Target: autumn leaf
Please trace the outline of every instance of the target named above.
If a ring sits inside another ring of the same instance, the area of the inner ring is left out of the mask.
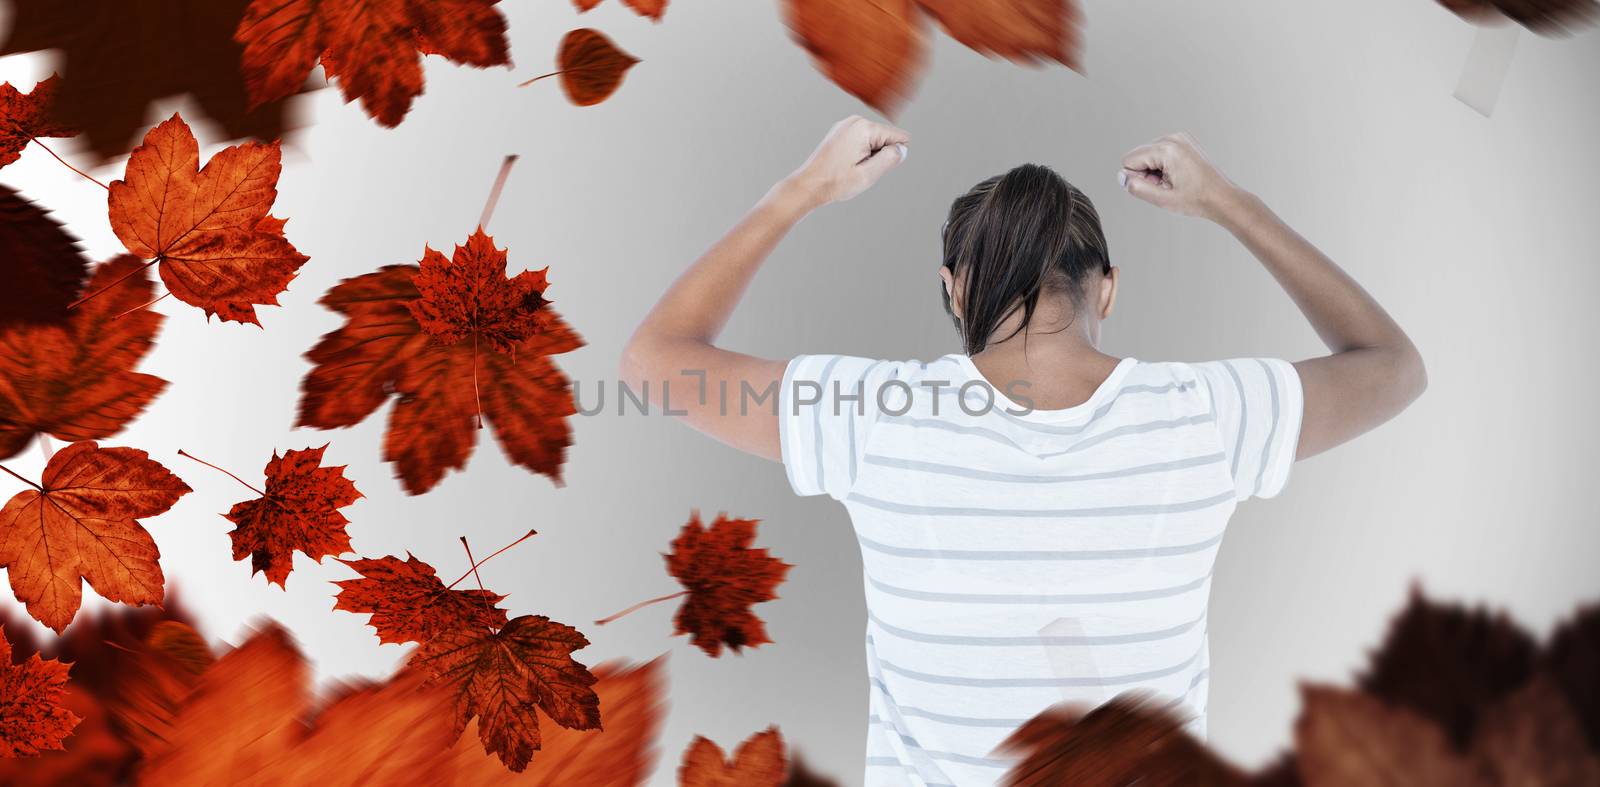
[[[483,67],[510,65],[505,20],[495,6],[497,0],[441,0],[437,3],[401,0],[252,0],[234,35],[243,46],[243,67],[252,104],[274,101],[295,91],[319,60],[348,103],[359,99],[367,113],[385,126],[395,127],[403,120],[414,99],[423,92],[422,54],[438,54],[464,65]]]
[[[753,735],[740,744],[731,760],[726,759],[722,750],[717,744],[702,736],[696,736],[685,752],[678,771],[678,787],[779,787],[783,785],[788,768],[787,758],[783,738],[775,726],[764,731]]]
[[[953,37],[971,49],[1028,64],[1047,59],[1078,69],[1082,14],[1076,0],[875,0],[866,4],[851,0],[785,0],[785,14],[792,34],[830,80],[872,107],[891,114],[906,100],[925,63],[927,46],[923,14],[931,15]]]
[[[655,21],[659,22],[664,14],[669,0],[621,0],[638,15],[649,17]],[[588,11],[599,5],[602,0],[572,0],[580,13]]]
[[[1441,728],[1413,711],[1358,692],[1322,687],[1305,687],[1302,694],[1304,708],[1294,730],[1300,774],[1307,787],[1346,787],[1351,784],[1384,787],[1422,786],[1487,787],[1491,784],[1466,758],[1455,753]]]
[[[222,149],[201,170],[197,143],[187,124],[176,114],[151,130],[129,158],[125,179],[110,183],[109,208],[112,228],[129,252],[159,265],[159,274],[171,295],[225,321],[259,324],[254,305],[273,305],[306,260],[283,236],[283,220],[270,216],[282,163],[278,144],[247,143]]]
[[[373,559],[340,560],[360,574],[361,578],[333,582],[341,588],[335,599],[334,609],[370,614],[369,624],[374,628],[381,643],[426,642],[442,630],[499,628],[507,624],[507,613],[497,606],[505,597],[485,590],[459,590],[447,587],[437,576],[433,567],[408,554],[405,561],[389,556]]]
[[[21,452],[36,434],[49,434],[68,442],[109,438],[122,430],[167,386],[165,379],[132,371],[152,347],[164,317],[146,308],[153,287],[140,259],[123,255],[96,266],[84,290],[90,292],[104,290],[106,294],[80,304],[60,325],[16,325],[0,328],[0,460]]]
[[[281,457],[275,451],[265,470],[265,492],[222,470],[261,496],[235,504],[225,516],[237,526],[231,533],[234,560],[252,559],[252,574],[265,573],[269,581],[283,587],[293,567],[293,552],[299,551],[314,561],[350,552],[350,540],[344,528],[350,521],[339,511],[363,496],[343,473],[345,466],[322,467],[324,447],[285,451]],[[220,471],[215,465],[195,459]],[[194,457],[181,450],[183,456]]]
[[[537,615],[522,615],[497,630],[486,628],[456,628],[442,630],[416,650],[408,663],[428,677],[428,684],[445,687],[454,695],[454,731],[458,735],[472,718],[477,717],[479,737],[486,751],[497,754],[509,770],[520,772],[527,768],[533,752],[542,748],[536,708],[562,727],[583,730],[600,728],[599,699],[593,687],[597,679],[570,654],[590,644],[578,630]]]
[[[777,599],[776,589],[792,566],[770,556],[766,549],[750,549],[756,534],[757,520],[731,519],[721,514],[707,529],[695,512],[672,544],[672,552],[665,556],[668,572],[682,583],[688,595],[674,616],[676,634],[691,634],[691,642],[713,657],[718,657],[724,644],[737,652],[743,647],[754,647],[770,642],[763,623],[750,609],[753,604]]]
[[[389,416],[383,451],[409,494],[422,494],[435,487],[447,471],[464,467],[477,439],[477,413],[482,412],[511,462],[559,481],[571,431],[565,419],[576,412],[569,381],[548,357],[579,348],[583,342],[547,304],[539,307],[545,327],[513,346],[513,352],[474,352],[471,341],[441,344],[413,317],[411,303],[423,296],[417,287],[418,266],[393,266],[340,282],[319,303],[347,317],[345,325],[322,338],[306,355],[314,366],[303,381],[297,425],[328,429],[358,424],[392,395],[398,399]]]
[[[51,111],[59,85],[59,77],[54,75],[37,83],[31,93],[23,94],[9,83],[0,84],[0,168],[18,160],[26,145],[40,137],[73,137],[78,131],[56,120]]]
[[[1050,787],[1067,784],[1085,787],[1120,787],[1131,784],[1152,787],[1200,785],[1207,787],[1245,787],[1251,783],[1244,773],[1221,760],[1182,728],[1183,720],[1161,704],[1137,694],[1123,694],[1087,712],[1065,705],[1051,706],[1022,725],[1001,744],[998,751],[1021,758],[1002,780],[1007,787]]]
[[[285,631],[274,625],[254,634],[238,648],[222,656],[203,672],[175,715],[163,747],[151,753],[137,772],[138,784],[183,787],[192,785],[367,784],[410,784],[449,742],[447,699],[441,692],[423,691],[414,680],[404,676],[379,685],[347,689],[320,710],[313,703],[310,668]]]
[[[36,654],[18,664],[12,664],[12,650],[4,629],[0,627],[0,757],[7,758],[34,756],[43,751],[64,749],[63,741],[79,723],[80,718],[62,705],[68,677],[69,666],[54,660],[43,660]]]
[[[10,188],[0,185],[0,277],[6,284],[0,291],[0,331],[17,324],[62,323],[68,316],[67,306],[77,294],[88,271],[88,262],[79,248],[77,239],[63,229],[49,214]]]
[[[155,623],[140,648],[126,650],[118,666],[119,679],[115,683],[115,692],[105,704],[128,743],[146,756],[158,753],[166,748],[168,739],[172,736],[172,723],[183,703],[206,670],[216,661],[201,635],[189,626],[173,619]]]
[[[1584,729],[1590,748],[1600,753],[1600,673],[1594,666],[1600,663],[1600,603],[1590,603],[1577,611],[1573,618],[1561,624],[1553,634],[1542,658],[1542,669],[1561,689]]]
[[[1581,724],[1555,682],[1541,676],[1504,700],[1486,715],[1473,744],[1473,754],[1487,772],[1494,774],[1494,783],[1508,787],[1527,785],[1600,785],[1600,753],[1590,749]]]
[[[433,772],[451,774],[456,784],[478,787],[636,787],[647,782],[654,764],[654,748],[665,710],[665,664],[661,657],[647,663],[634,665],[610,662],[594,667],[594,689],[600,700],[604,729],[574,730],[561,727],[541,730],[542,744],[539,755],[527,771],[518,774],[507,770],[497,759],[487,755],[473,738],[477,722],[469,722],[466,732]]]
[[[421,328],[439,344],[455,344],[469,339],[501,352],[514,355],[516,348],[550,324],[550,313],[544,309],[547,269],[527,271],[508,278],[506,252],[497,248],[481,227],[470,236],[465,246],[456,246],[451,259],[426,246],[419,271],[412,278],[420,296],[406,305]]]
[[[1503,613],[1432,602],[1414,587],[1407,607],[1396,616],[1380,649],[1371,655],[1369,669],[1357,680],[1362,690],[1384,701],[1404,706],[1441,725],[1453,746],[1460,750],[1468,744],[1485,708],[1526,684],[1534,671],[1539,647],[1530,634]]]
[[[13,0],[9,28],[0,56],[51,49],[58,53],[57,69],[63,73],[53,105],[52,118],[65,127],[79,129],[94,153],[103,160],[127,152],[147,124],[151,104],[180,97],[215,123],[226,138],[278,139],[289,125],[285,101],[278,100],[252,109],[247,103],[241,71],[241,48],[232,38],[248,0],[78,0]]]
[[[627,72],[640,61],[618,48],[609,38],[598,31],[585,28],[571,31],[562,39],[557,58],[557,71],[541,75],[525,81],[519,86],[525,86],[552,76],[559,76],[564,90],[570,101],[579,106],[595,105],[609,98],[620,86]]]
[[[6,567],[13,591],[33,617],[59,633],[71,622],[81,602],[81,581],[87,581],[104,599],[134,605],[159,604],[163,597],[163,579],[157,546],[137,519],[162,514],[191,488],[144,452],[133,448],[102,448],[92,441],[81,441],[58,451],[46,465],[40,484],[11,498],[0,512],[0,566]]]
[[[1600,4],[1592,0],[1439,0],[1440,4],[1468,21],[1480,24],[1502,23],[1508,19],[1541,35],[1551,36],[1568,35],[1591,25],[1600,17]]]

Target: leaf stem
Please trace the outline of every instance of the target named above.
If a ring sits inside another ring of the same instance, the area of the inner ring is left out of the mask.
[[[487,556],[481,561],[474,562],[468,571],[446,586],[445,590],[451,589],[469,576],[474,575],[478,567],[531,537],[537,534],[536,530],[530,529],[526,534],[502,548]]]
[[[104,287],[81,297],[67,306],[67,310],[70,310],[107,291],[134,275],[161,261],[163,257],[159,256],[130,271]]]
[[[141,305],[132,308],[120,313],[111,319],[115,320],[119,319],[131,313],[145,309],[149,307],[171,295],[170,291],[156,298]]]
[[[538,81],[564,73],[568,70],[565,69],[560,70],[540,75],[524,81],[518,84],[518,87],[525,87]]]
[[[486,228],[493,213],[509,175],[511,169],[519,157],[515,154],[508,154],[504,159],[492,187],[479,221],[478,226],[480,230]]]
[[[100,186],[105,189],[110,190],[108,185],[79,169],[68,162],[37,138],[35,137],[29,139],[43,149],[63,165],[82,177]]]
[[[0,464],[0,469],[17,479],[42,492],[44,491],[43,487],[39,484],[32,481],[1,465]]]
[[[472,372],[475,400],[475,411],[474,415],[476,428],[480,430],[484,428],[482,413],[481,395],[479,391],[478,372],[478,340],[479,332],[475,329],[472,334],[473,338],[472,363]]]
[[[266,493],[249,484],[234,474],[223,468],[200,459],[192,455],[181,449],[176,452],[180,455],[219,471],[239,482],[247,488],[261,496],[266,498]]]
[[[629,607],[610,616],[594,621],[595,625],[605,625],[638,610],[650,605],[675,599],[687,595],[690,591],[685,590],[643,601]]]
[[[480,598],[483,602],[485,609],[492,617],[494,608],[488,601],[488,593],[485,588],[478,570],[478,565],[473,555],[467,538],[463,535],[458,538],[463,545],[469,560],[471,566],[470,570],[476,580],[479,589],[481,594]],[[490,626],[491,634],[494,628]]]

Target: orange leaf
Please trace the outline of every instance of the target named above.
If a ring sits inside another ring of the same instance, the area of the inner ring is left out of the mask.
[[[80,717],[63,707],[69,670],[68,665],[55,660],[43,660],[36,654],[18,664],[12,664],[11,645],[0,627],[0,758],[34,756],[43,751],[63,749],[63,741],[79,723]]]
[[[1067,784],[1083,787],[1118,787],[1134,784],[1151,787],[1187,787],[1194,784],[1209,787],[1246,787],[1251,783],[1243,773],[1207,750],[1203,744],[1182,730],[1182,721],[1171,709],[1135,694],[1123,694],[1085,713],[1064,704],[1047,708],[1014,731],[1000,746],[999,751],[1021,757],[1002,782],[1009,787],[1050,787]]]
[[[1074,0],[916,0],[954,38],[974,51],[1028,63],[1040,58],[1055,61],[1075,70],[1081,68],[1078,60],[1081,43],[1082,13]]]
[[[363,576],[358,579],[335,581],[341,589],[335,599],[335,609],[371,615],[369,622],[383,643],[425,642],[442,630],[456,628],[472,629],[499,628],[507,623],[507,612],[496,606],[505,597],[485,590],[459,590],[447,587],[437,577],[433,567],[408,554],[405,562],[390,556],[374,559],[340,560]]]
[[[138,784],[183,787],[192,785],[365,784],[412,784],[449,741],[447,698],[440,692],[420,690],[415,680],[402,677],[381,685],[347,690],[318,713],[311,724],[303,720],[313,708],[309,666],[282,628],[271,626],[220,658],[203,673],[172,720],[164,746],[150,754],[138,772]]]
[[[1302,691],[1304,708],[1294,730],[1300,774],[1306,787],[1341,787],[1345,785],[1451,785],[1455,787],[1486,787],[1490,784],[1473,763],[1453,752],[1443,730],[1412,711],[1354,691],[1308,686]]]
[[[130,448],[101,448],[93,441],[81,441],[58,451],[46,465],[39,488],[18,493],[0,511],[0,566],[7,568],[12,590],[34,618],[60,633],[71,621],[81,602],[81,581],[87,581],[104,599],[136,605],[161,603],[164,583],[157,546],[136,518],[160,515],[191,489],[143,451]]]
[[[497,631],[486,628],[461,628],[442,630],[416,650],[408,663],[428,676],[428,684],[446,687],[455,695],[454,730],[458,735],[475,715],[478,719],[478,731],[485,750],[499,755],[502,762],[513,771],[523,771],[542,742],[535,707],[563,727],[582,730],[600,728],[599,699],[593,687],[597,679],[570,655],[589,644],[587,639],[575,629],[540,616],[526,615],[514,618]]]
[[[173,296],[224,320],[259,324],[253,305],[273,305],[307,259],[284,238],[282,221],[269,216],[281,167],[279,144],[246,143],[221,150],[200,170],[198,144],[186,123],[176,114],[150,131],[129,158],[125,179],[110,183],[109,201],[111,226],[128,251],[143,258],[159,260],[161,279]]]
[[[106,291],[103,295],[89,300],[69,312],[65,322],[58,325],[20,325],[0,329],[0,460],[19,453],[37,433],[47,433],[66,441],[105,439],[119,432],[166,387],[165,379],[131,371],[151,348],[164,317],[144,307],[153,289],[143,262],[127,254],[96,266],[84,292]]]
[[[10,188],[0,186],[0,279],[6,283],[0,290],[0,329],[22,323],[63,323],[69,315],[67,307],[76,295],[88,271],[88,263],[78,246],[77,240],[62,228],[49,214]]]
[[[754,647],[770,642],[763,623],[750,609],[752,604],[777,599],[775,589],[784,579],[791,566],[769,555],[766,549],[749,549],[756,535],[757,520],[732,519],[720,514],[709,528],[703,527],[696,512],[672,543],[673,552],[665,556],[669,573],[680,581],[689,593],[675,615],[676,634],[691,633],[691,642],[713,657],[718,657],[724,644],[737,652],[743,647]]]
[[[37,83],[31,93],[23,94],[9,83],[0,84],[0,168],[17,160],[25,146],[38,137],[71,137],[77,135],[77,130],[58,121],[52,116],[52,108],[59,85],[59,77],[54,75]]]
[[[513,353],[474,351],[471,341],[442,345],[432,339],[413,315],[411,303],[422,296],[414,279],[420,271],[416,266],[388,266],[376,272],[343,281],[320,299],[323,305],[346,316],[346,325],[326,335],[306,354],[315,366],[303,381],[298,425],[327,429],[355,425],[395,394],[399,399],[390,414],[383,453],[410,494],[421,494],[433,488],[448,470],[463,468],[476,440],[478,404],[511,462],[558,480],[571,434],[565,418],[577,412],[568,380],[547,356],[577,349],[583,342],[548,305],[541,306],[543,328],[513,346]]]
[[[475,344],[479,339],[490,348],[509,354],[549,323],[549,312],[540,308],[547,303],[542,294],[547,287],[546,269],[522,272],[515,277],[506,276],[506,250],[497,248],[481,227],[469,237],[466,246],[457,246],[450,260],[427,246],[413,281],[420,295],[407,305],[420,327],[440,344],[454,344],[470,338]]]
[[[266,492],[263,497],[236,504],[225,516],[238,526],[231,532],[234,560],[241,560],[248,556],[252,558],[252,574],[263,571],[269,581],[283,587],[293,565],[293,552],[298,550],[314,561],[350,552],[350,542],[344,526],[350,522],[337,509],[350,505],[362,496],[351,481],[343,476],[345,466],[321,467],[324,447],[285,451],[281,458],[276,452],[266,466]]]
[[[908,97],[926,58],[927,38],[922,19],[913,0],[785,0],[785,11],[792,34],[811,55],[828,78],[847,92],[885,113],[893,113]]]
[[[771,727],[750,737],[740,744],[731,761],[725,760],[723,750],[716,744],[703,736],[696,736],[684,754],[678,773],[678,787],[778,787],[783,784],[788,767],[784,742],[777,728]]]
[[[669,0],[622,0],[625,4],[640,16],[648,16],[659,23],[664,13]],[[602,0],[573,0],[574,4],[580,13],[588,11],[599,5]]]
[[[513,774],[464,735],[446,756],[440,770],[447,768],[455,775],[455,783],[477,787],[636,787],[648,781],[655,756],[654,747],[664,712],[665,680],[663,659],[658,658],[650,662],[633,666],[612,662],[599,665],[592,671],[598,681],[593,686],[600,700],[604,724],[603,729],[578,731],[560,727],[541,731],[542,745],[539,756],[526,772]],[[475,728],[476,722],[468,724],[468,732]]]
[[[582,28],[571,31],[563,38],[558,52],[557,65],[563,88],[571,102],[580,106],[589,106],[603,102],[619,88],[627,72],[640,61],[618,48],[609,38],[596,30]]]
[[[462,64],[483,67],[509,64],[505,19],[495,7],[497,0],[438,0],[430,3],[411,0],[252,0],[234,35],[244,45],[243,66],[252,103],[258,104],[280,98],[296,91],[320,58],[326,73],[337,82],[347,102],[360,99],[367,113],[385,126],[394,127],[403,120],[415,97],[423,93],[422,53],[439,54]]]

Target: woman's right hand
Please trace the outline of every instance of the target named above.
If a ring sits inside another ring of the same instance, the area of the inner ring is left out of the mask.
[[[892,168],[904,161],[911,136],[899,128],[874,122],[858,116],[852,116],[836,123],[804,164],[784,181],[804,191],[815,205],[848,200],[862,193]]]
[[[1167,136],[1131,151],[1123,158],[1119,179],[1129,193],[1154,205],[1180,214],[1216,220],[1224,209],[1235,201],[1243,192],[1210,162],[1194,140],[1187,134],[1181,133]]]

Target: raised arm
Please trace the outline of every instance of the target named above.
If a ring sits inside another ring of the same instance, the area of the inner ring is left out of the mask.
[[[1331,352],[1325,356],[1295,363],[1304,390],[1304,411],[1296,458],[1309,457],[1345,442],[1393,418],[1419,396],[1426,387],[1426,372],[1419,352],[1404,331],[1358,283],[1279,218],[1259,198],[1232,183],[1211,164],[1191,138],[1180,133],[1136,149],[1124,157],[1122,176],[1130,194],[1174,212],[1213,220],[1232,233],[1262,263],[1294,301]]]
[[[761,358],[720,348],[715,342],[763,261],[801,218],[819,206],[856,197],[903,160],[909,137],[904,131],[853,116],[834,125],[812,156],[797,170],[774,186],[728,233],[697,260],[672,285],[638,327],[624,349],[620,371],[621,381],[637,392],[647,391],[652,402],[682,416],[695,428],[744,451],[777,460],[780,452],[776,403],[786,361]]]

